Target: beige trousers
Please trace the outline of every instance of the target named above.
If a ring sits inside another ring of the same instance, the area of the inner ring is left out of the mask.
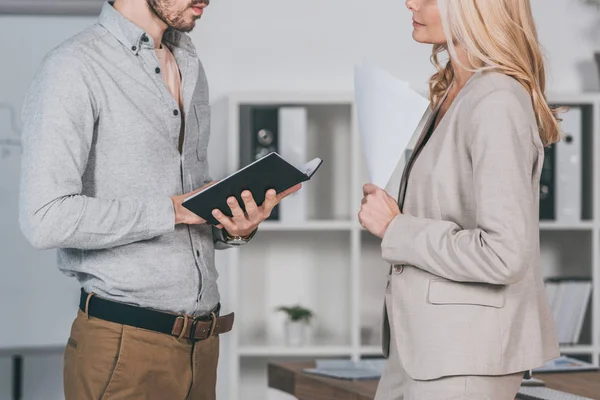
[[[178,340],[176,337],[92,318],[80,311],[73,324],[70,337],[65,351],[64,376],[65,400],[214,400],[216,396],[215,392],[219,351],[219,340],[216,336],[193,345],[188,339]]]
[[[375,400],[514,400],[522,382],[523,373],[501,376],[450,376],[434,380],[420,381],[411,379],[402,366],[401,356],[398,352],[393,326],[390,322],[390,352],[388,361],[377,390]],[[386,295],[386,304],[391,304],[391,297],[388,291]],[[388,305],[388,316],[393,316]]]

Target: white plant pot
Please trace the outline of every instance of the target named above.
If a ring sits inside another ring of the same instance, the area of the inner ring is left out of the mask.
[[[306,345],[308,340],[309,327],[308,323],[304,322],[298,322],[287,320],[285,324],[285,339],[286,345],[294,347],[298,347]]]

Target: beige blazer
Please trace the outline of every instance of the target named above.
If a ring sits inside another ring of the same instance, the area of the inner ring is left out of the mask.
[[[421,136],[410,158],[414,163],[411,169],[398,168],[387,188],[393,196],[399,193],[403,213],[392,221],[382,241],[382,257],[392,266],[389,284],[391,291],[391,316],[384,310],[383,344],[384,355],[389,356],[390,324],[394,325],[396,343],[402,363],[410,377],[417,380],[426,380],[455,375],[504,375],[532,369],[559,355],[556,331],[544,287],[540,265],[539,244],[539,182],[544,153],[529,94],[516,80],[495,72],[479,72],[472,77],[458,95],[424,147],[422,140],[432,121],[433,112],[429,109],[418,128]]]

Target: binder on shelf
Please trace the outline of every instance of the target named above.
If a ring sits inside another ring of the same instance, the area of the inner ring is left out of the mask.
[[[581,220],[582,216],[582,161],[583,139],[582,130],[583,126],[582,113],[582,108],[574,106],[569,108],[569,111],[561,115],[562,120],[561,124],[561,128],[564,134],[562,140],[555,144],[556,148],[555,153],[556,158],[555,167],[556,220],[562,222],[577,222]]]
[[[592,280],[588,278],[568,277],[561,277],[559,278],[549,278],[545,280],[546,291],[556,325],[559,343],[562,345],[569,345],[578,344],[592,292]]]
[[[304,163],[307,158],[307,132],[308,128],[307,121],[307,109],[304,107],[281,107],[278,111],[278,136],[280,149],[279,154],[291,164],[297,167]],[[282,223],[301,223],[307,220],[308,194],[306,190],[302,190],[289,196],[286,200],[279,205],[279,218]]]
[[[544,148],[544,161],[541,173],[540,182],[540,199],[539,216],[540,220],[554,220],[556,216],[555,209],[555,157],[556,149],[555,145]]]

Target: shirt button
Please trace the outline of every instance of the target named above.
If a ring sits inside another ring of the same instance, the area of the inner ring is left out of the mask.
[[[141,38],[142,41],[146,43],[149,42],[149,39],[146,34],[143,34]]]
[[[137,49],[137,47],[136,46],[132,46],[131,50],[132,48],[132,51],[136,51]]]
[[[393,267],[394,273],[398,275],[403,273],[403,265],[394,265]]]
[[[158,66],[155,70],[156,74],[160,74],[161,70]]]
[[[173,112],[174,116],[178,116],[179,115],[179,111],[177,109],[173,110]]]

